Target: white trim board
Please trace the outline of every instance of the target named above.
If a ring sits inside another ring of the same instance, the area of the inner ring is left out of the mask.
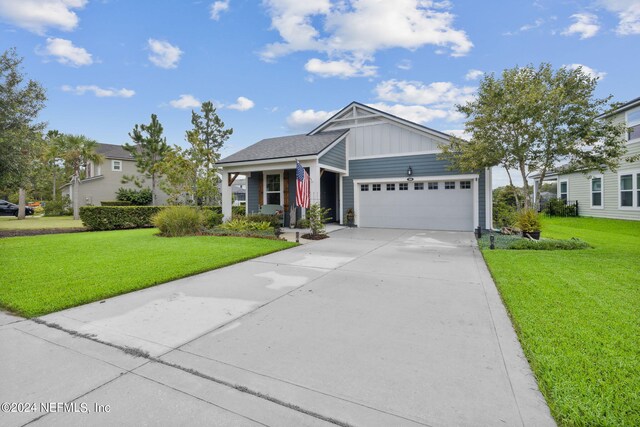
[[[399,157],[412,156],[423,155],[438,154],[442,152],[441,150],[428,150],[424,151],[419,151],[400,153],[381,154],[355,157],[350,157],[350,160],[360,160],[373,159],[384,158]]]

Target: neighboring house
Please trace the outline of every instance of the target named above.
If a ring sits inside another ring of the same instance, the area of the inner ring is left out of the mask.
[[[560,170],[550,174],[545,180],[557,181],[557,198],[573,202],[578,202],[580,216],[598,217],[633,220],[640,220],[640,161],[630,162],[623,161],[615,172],[608,170],[603,173],[596,171],[578,172],[565,174]],[[611,119],[616,123],[624,122],[629,129],[626,136],[628,152],[625,157],[636,156],[640,154],[640,97],[624,104],[616,109],[600,117],[604,119]],[[534,186],[537,190],[538,184],[536,179]]]
[[[95,151],[104,156],[104,161],[100,164],[87,163],[85,174],[85,179],[80,180],[79,191],[79,200],[80,206],[89,205],[99,206],[101,201],[111,201],[116,200],[116,192],[120,187],[135,189],[139,189],[131,182],[125,184],[121,182],[123,175],[141,177],[136,167],[136,162],[129,152],[125,151],[124,146],[108,144],[99,144]],[[73,198],[71,182],[61,187],[61,195]],[[167,195],[157,187],[157,205],[166,204]],[[143,186],[150,187],[150,180],[147,179]]]
[[[285,225],[289,224],[289,209],[295,205],[296,185],[296,159],[310,174],[311,202],[329,208],[334,221],[345,223],[348,208],[355,211],[355,224],[361,227],[380,227],[445,230],[472,230],[477,227],[487,228],[491,227],[491,171],[487,170],[473,172],[450,170],[448,162],[438,159],[439,145],[449,143],[449,135],[397,117],[354,101],[308,134],[265,139],[223,159],[217,164],[222,167],[222,208],[225,218],[231,218],[231,191],[234,180],[239,174],[247,175],[247,213],[257,212],[262,204],[281,205],[285,211]],[[301,209],[296,209],[299,218]]]

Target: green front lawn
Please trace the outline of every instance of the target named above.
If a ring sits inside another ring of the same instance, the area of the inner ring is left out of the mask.
[[[511,316],[522,346],[555,418],[560,425],[577,426],[640,426],[640,222],[587,218],[553,218],[544,220],[543,236],[564,239],[577,237],[591,244],[595,249],[571,251],[545,251],[483,250],[484,256]]]
[[[29,317],[37,316],[152,286],[161,283],[221,267],[294,246],[294,243],[274,240],[207,236],[168,238],[155,236],[157,229],[138,229],[134,230],[47,235],[31,237],[17,237],[0,239],[3,278],[0,282],[0,306],[21,315]]]
[[[19,220],[15,217],[11,216],[2,216],[0,219],[0,230],[34,230],[60,228],[83,228],[84,226],[81,220],[73,220],[73,217],[69,216],[53,217],[35,216],[28,216],[23,220]]]

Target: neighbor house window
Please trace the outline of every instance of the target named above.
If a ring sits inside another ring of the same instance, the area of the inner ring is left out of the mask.
[[[602,207],[602,175],[597,177],[592,177],[591,182],[591,207]]]
[[[438,190],[438,182],[429,182],[428,185],[428,189],[431,190]]]
[[[444,185],[445,190],[448,189],[455,189],[455,182],[453,181],[451,182],[445,182]]]
[[[562,181],[560,182],[560,186],[559,195],[561,200],[567,201],[568,199],[568,181]]]
[[[386,190],[389,191],[395,191],[395,184],[387,184],[386,186]]]
[[[282,205],[281,200],[281,174],[267,174],[266,177],[265,184],[266,204],[275,205]]]
[[[625,175],[620,175],[620,207],[633,207],[633,174],[629,174]]]
[[[424,190],[424,183],[414,183],[414,190]]]
[[[361,184],[360,186],[360,190],[363,191],[369,191],[369,185],[367,184]]]
[[[471,181],[460,181],[460,189],[470,189],[471,187]]]
[[[381,191],[381,184],[372,184],[372,191]]]
[[[399,189],[400,191],[404,191],[408,190],[408,183],[399,183]]]
[[[111,164],[112,166],[112,171],[122,171],[122,161],[118,160],[112,160]]]
[[[626,113],[626,119],[628,130],[628,139],[629,141],[637,139],[640,139],[640,108],[636,108],[631,110]]]

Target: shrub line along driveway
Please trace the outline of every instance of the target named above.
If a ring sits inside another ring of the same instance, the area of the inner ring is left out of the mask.
[[[332,238],[261,257],[247,262],[42,317],[48,323],[122,347],[138,348],[150,356],[137,357],[88,339],[75,338],[62,330],[29,321],[19,321],[0,327],[0,342],[14,342],[11,348],[0,351],[0,372],[10,386],[0,392],[2,400],[77,401],[112,405],[110,413],[92,414],[92,422],[135,424],[152,423],[209,423],[247,425],[323,425],[332,420],[351,425],[554,425],[527,364],[497,292],[470,233],[458,233],[371,229],[347,229],[332,233]],[[64,425],[87,423],[79,414],[47,414],[39,422]],[[20,424],[36,417],[17,413],[8,424]],[[64,380],[61,387],[60,375],[68,374],[83,381]]]

